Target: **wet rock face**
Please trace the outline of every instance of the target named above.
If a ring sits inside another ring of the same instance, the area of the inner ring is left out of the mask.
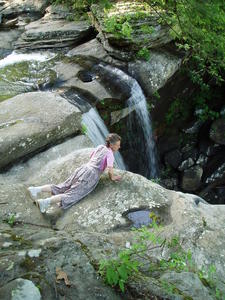
[[[223,145],[225,145],[225,117],[220,119],[219,119],[213,122],[213,123],[210,130],[210,138],[216,143]]]
[[[165,51],[163,52],[151,51],[150,58],[148,62],[139,61],[133,62],[128,63],[128,70],[131,75],[138,81],[147,95],[147,96],[151,96],[158,90],[166,84],[166,83],[174,74],[179,68],[182,59]]]
[[[35,93],[30,93],[22,94],[0,103],[0,121],[1,127],[0,154],[0,168],[4,167],[8,164],[33,152],[36,150],[44,147],[51,143],[56,143],[56,141],[77,133],[81,127],[81,114],[78,109],[67,102],[66,100],[54,93],[48,92],[39,92]]]
[[[57,76],[56,72],[52,69],[54,58],[53,54],[46,53],[46,55],[42,55],[39,53],[33,55],[18,53],[19,54],[11,53],[0,62],[0,102],[4,100],[23,93],[34,91],[40,88],[48,88],[52,87],[55,83]]]
[[[175,150],[174,150],[170,152],[168,152],[165,156],[165,162],[172,166],[173,168],[177,168],[180,164],[182,160],[182,156],[181,152],[177,149]]]
[[[213,122],[191,121],[191,123],[181,125],[177,124],[177,129],[171,127],[169,133],[164,134],[159,138],[158,145],[159,153],[162,164],[162,169],[161,174],[162,178],[161,183],[166,187],[170,189],[181,190],[197,193],[210,203],[224,203],[224,198],[220,191],[223,187],[225,183],[224,170],[224,166],[225,162],[224,157],[224,145],[212,140],[212,128],[218,121],[219,125],[222,119]],[[172,185],[169,179],[172,178],[177,178],[177,184]],[[183,133],[179,133],[179,128]]]

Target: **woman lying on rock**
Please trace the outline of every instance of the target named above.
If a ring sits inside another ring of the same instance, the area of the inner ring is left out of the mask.
[[[114,176],[113,171],[114,154],[113,153],[120,149],[120,145],[121,137],[114,133],[108,135],[106,139],[106,145],[101,145],[96,148],[92,153],[89,162],[76,169],[72,175],[64,182],[58,185],[51,184],[37,187],[28,187],[31,197],[36,198],[39,192],[50,192],[53,196],[48,198],[35,200],[36,205],[39,207],[41,212],[45,213],[48,208],[51,204],[57,203],[61,207],[65,209],[69,208],[87,195],[94,190],[98,183],[101,175],[107,167],[109,176],[112,181],[117,181],[121,180],[121,176]]]

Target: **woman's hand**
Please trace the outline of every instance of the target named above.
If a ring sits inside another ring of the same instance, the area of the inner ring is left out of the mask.
[[[113,169],[111,166],[108,171],[109,177],[112,181],[119,181],[123,178],[122,177],[118,175],[116,176],[115,177],[113,173]]]
[[[113,176],[112,182],[113,181],[121,181],[122,177],[118,175],[119,176]]]

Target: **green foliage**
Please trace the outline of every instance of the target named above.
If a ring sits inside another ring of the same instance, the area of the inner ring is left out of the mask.
[[[100,275],[104,277],[108,285],[114,286],[119,285],[120,288],[123,293],[125,288],[126,287],[124,287],[127,281],[130,276],[136,274],[134,273],[138,273],[139,262],[131,258],[131,256],[129,250],[124,250],[119,253],[117,259],[103,260],[100,261],[100,265],[99,270]]]
[[[88,130],[87,131],[87,126],[84,124],[82,124],[81,130],[82,134],[86,135]]]
[[[138,51],[136,55],[136,56],[138,59],[142,59],[146,61],[149,61],[150,57],[150,52],[148,48],[144,47]]]
[[[132,34],[133,30],[131,24],[129,23],[130,19],[130,17],[129,15],[125,15],[123,16],[119,16],[105,17],[104,23],[105,27],[105,31],[113,34],[115,37],[119,38],[123,37],[122,38],[132,39]]]
[[[153,95],[154,99],[159,100],[160,99],[160,95],[158,91],[155,91]]]
[[[9,227],[13,227],[14,226],[16,221],[16,217],[15,214],[12,213],[10,214],[9,215],[5,221],[7,223],[11,226]]]
[[[222,81],[222,73],[225,68],[225,58],[224,54],[225,50],[225,39],[224,30],[225,24],[224,1],[220,0],[210,1],[201,1],[191,0],[187,1],[179,0],[170,1],[164,0],[156,0],[152,1],[148,0],[147,2],[157,13],[161,18],[161,23],[166,24],[170,27],[171,33],[176,40],[177,45],[179,48],[189,52],[193,60],[194,65],[193,69],[198,71],[199,74],[202,78],[206,73],[215,78],[218,82]]]
[[[147,34],[152,34],[154,32],[154,28],[153,27],[146,24],[142,25],[141,25],[140,29],[142,33]]]
[[[142,271],[142,267],[148,265],[150,274],[156,271],[161,272],[171,270],[178,272],[186,271],[196,273],[204,284],[208,286],[215,295],[216,299],[222,300],[224,296],[222,292],[218,288],[216,269],[214,265],[212,265],[207,269],[202,268],[200,271],[192,260],[192,254],[190,250],[185,250],[182,248],[180,240],[178,236],[173,237],[167,241],[161,238],[160,234],[162,227],[158,225],[159,218],[152,212],[150,215],[153,221],[150,227],[144,226],[138,229],[133,228],[132,230],[135,235],[133,243],[130,247],[119,252],[116,258],[109,259],[100,261],[99,273],[104,278],[105,282],[111,286],[119,286],[119,287],[123,293],[125,291],[125,287],[129,280],[134,280],[142,275],[143,271],[146,276],[146,266]],[[170,253],[168,259],[160,259],[158,263],[153,263],[150,254],[153,249],[162,247],[166,247]],[[183,298],[191,300],[192,298],[187,295],[184,295],[175,285],[165,281],[161,281],[161,285],[166,292],[170,294],[179,294],[185,297]]]
[[[213,120],[219,118],[220,114],[217,112],[209,108],[209,106],[207,102],[209,102],[211,94],[209,90],[207,91],[205,91],[201,89],[201,91],[193,98],[196,110],[197,115],[200,120],[204,121],[209,120]]]
[[[154,248],[156,248],[152,246],[157,244],[162,243],[162,239],[153,232],[149,231],[149,227],[144,227],[137,229],[133,229],[134,233],[137,233],[135,238],[136,242],[128,249],[123,250],[119,252],[117,258],[113,259],[103,260],[100,261],[99,274],[105,279],[106,283],[112,286],[119,286],[122,292],[124,292],[127,281],[132,277],[138,276],[140,272],[140,268],[142,265],[140,258],[148,259],[148,256],[145,251],[149,251]],[[151,227],[157,230],[161,229],[156,222],[157,217],[154,218],[154,214],[152,215],[153,221]],[[146,257],[143,256],[145,253]],[[161,245],[157,246],[160,247]]]
[[[121,32],[122,36],[126,37],[130,39],[131,39],[131,35],[133,31],[132,27],[128,21],[125,21],[122,25]]]
[[[203,227],[207,227],[207,223],[204,217],[202,217],[202,219]]]
[[[190,104],[188,101],[184,101],[184,99],[181,99],[177,98],[175,99],[174,99],[170,106],[168,111],[166,115],[166,123],[169,125],[173,123],[175,121],[179,119],[182,120],[186,120],[189,115],[190,111]]]
[[[109,0],[52,0],[51,3],[56,5],[61,4],[66,6],[69,7],[74,14],[74,18],[70,16],[69,19],[71,21],[80,17],[89,11],[91,5],[97,3],[103,7],[109,8],[110,6],[111,8],[111,4]]]
[[[151,181],[158,184],[160,183],[160,178],[152,178]]]
[[[170,254],[169,260],[162,259],[160,262],[160,268],[163,270],[174,270],[178,272],[185,271],[189,271],[192,261],[191,256],[191,252],[189,251],[187,252],[183,251],[179,250],[181,251],[174,252]]]
[[[216,102],[215,100],[222,96],[216,93],[215,93],[214,89],[210,88],[209,84],[206,84],[203,80],[194,70],[188,73],[191,74],[193,83],[195,84],[195,90],[187,99],[186,97],[174,99],[171,104],[166,115],[166,123],[169,125],[173,123],[177,120],[185,121],[193,112],[195,112],[197,119],[203,121],[210,120],[214,120],[220,117],[220,113],[215,110],[213,106]]]
[[[182,299],[189,300],[194,300],[190,297],[182,294],[180,290],[176,287],[176,285],[171,283],[164,280],[161,280],[161,285],[164,290],[170,295],[176,294],[184,296],[184,298]]]
[[[100,105],[105,105],[105,102],[103,98],[102,100],[98,101],[102,104]]]

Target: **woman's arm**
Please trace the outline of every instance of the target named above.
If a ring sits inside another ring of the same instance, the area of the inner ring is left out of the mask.
[[[113,171],[113,167],[108,167],[108,173],[110,180],[115,181],[120,181],[121,180],[121,176],[114,176]]]

